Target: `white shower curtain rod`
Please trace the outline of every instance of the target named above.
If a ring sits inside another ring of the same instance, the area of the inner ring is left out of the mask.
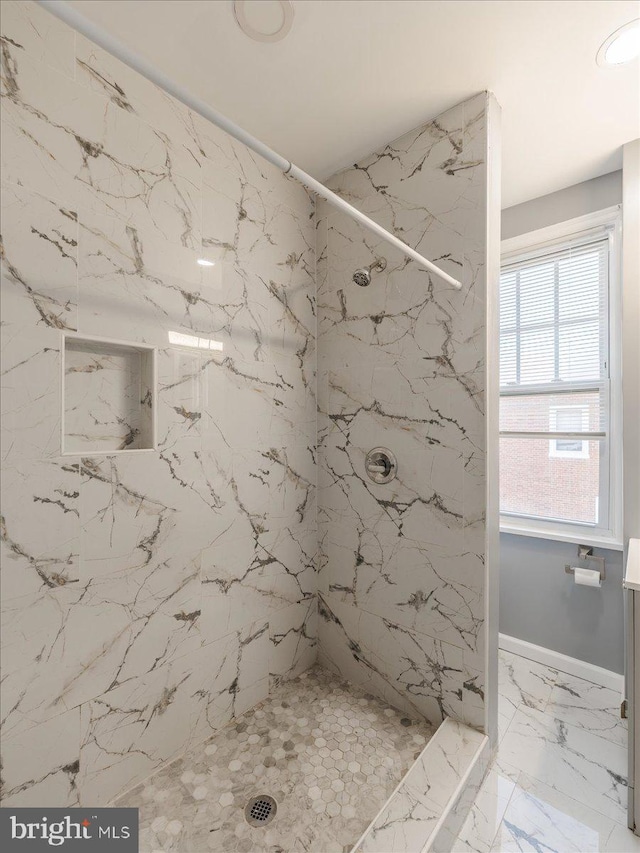
[[[277,167],[284,173],[293,177],[306,187],[351,217],[425,268],[457,289],[461,289],[461,283],[344,200],[292,163],[284,158],[223,115],[198,98],[192,95],[136,53],[61,0],[36,0],[41,6],[139,73],[192,110],[217,126]]]

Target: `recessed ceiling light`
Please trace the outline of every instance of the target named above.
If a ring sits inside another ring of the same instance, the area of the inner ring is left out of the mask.
[[[238,24],[245,34],[256,41],[269,42],[279,41],[285,37],[292,27],[294,11],[290,0],[234,0],[234,13]]]
[[[197,263],[202,266],[206,267],[210,267],[215,265],[214,261],[207,260],[209,259],[199,258],[201,259],[197,259]]]
[[[640,19],[636,19],[619,28],[607,38],[600,48],[597,55],[597,63],[602,66],[618,66],[636,59],[640,54]]]

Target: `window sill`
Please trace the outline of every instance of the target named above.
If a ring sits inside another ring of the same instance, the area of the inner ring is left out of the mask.
[[[559,542],[565,542],[619,551],[623,551],[623,543],[613,537],[594,533],[587,530],[583,532],[575,531],[562,532],[556,529],[550,528],[527,526],[521,523],[514,522],[501,518],[500,523],[500,533],[543,539]]]

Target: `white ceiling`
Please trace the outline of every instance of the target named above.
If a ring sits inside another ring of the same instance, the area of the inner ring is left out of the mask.
[[[229,0],[73,0],[72,5],[149,59],[169,75],[320,180],[325,178],[463,99],[485,88],[494,91],[503,109],[503,203],[506,207],[617,169],[621,166],[620,145],[640,135],[640,77],[638,61],[617,69],[599,68],[594,61],[599,45],[614,29],[640,15],[640,4],[634,0],[293,0],[295,17],[291,33],[279,43],[252,42],[237,26]]]

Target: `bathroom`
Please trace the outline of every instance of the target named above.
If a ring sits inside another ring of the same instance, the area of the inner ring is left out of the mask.
[[[640,23],[635,0],[333,0],[2,0],[2,215],[1,844],[19,851],[28,820],[74,820],[127,827],[110,850],[247,853],[400,853],[531,850],[624,853],[640,850],[640,797],[633,798],[640,757],[635,722],[640,714],[640,393]]]

